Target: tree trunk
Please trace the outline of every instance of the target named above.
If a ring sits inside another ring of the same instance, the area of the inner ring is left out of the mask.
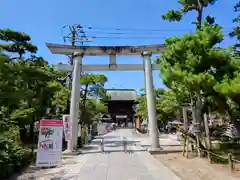
[[[34,143],[35,137],[34,139],[35,134],[34,133],[34,121],[35,123],[34,119],[33,119],[30,125],[30,138],[31,148],[32,154],[34,152],[35,142]]]
[[[198,124],[199,122],[199,129],[202,129],[204,126],[203,120],[202,107],[202,102],[200,94],[200,92],[197,92],[196,95],[196,120]]]
[[[20,130],[20,136],[21,142],[25,143],[23,144],[28,143],[28,139],[27,136],[28,138],[27,133],[27,129],[25,127],[21,127]]]
[[[202,23],[203,9],[202,5],[200,1],[201,0],[198,0],[198,5],[197,12],[198,10],[197,23],[197,29],[201,29]]]

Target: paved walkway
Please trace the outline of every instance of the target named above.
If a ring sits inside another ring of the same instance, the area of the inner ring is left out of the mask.
[[[107,134],[103,136],[104,138],[105,153],[93,153],[99,151],[97,148],[91,151],[92,155],[88,160],[85,165],[81,168],[79,173],[77,179],[82,180],[181,180],[162,164],[155,160],[146,150],[146,149],[141,147],[139,139],[134,135],[130,129],[120,129]],[[128,147],[129,153],[124,153],[123,150],[122,141],[123,137],[126,137],[128,142]],[[93,141],[91,145],[94,146],[99,145],[101,137]]]
[[[61,166],[56,168],[50,169],[43,169],[39,171],[34,173],[34,179],[41,180],[101,180],[181,180],[175,174],[158,161],[146,151],[146,149],[140,146],[140,141],[136,134],[132,133],[132,129],[120,129],[115,131],[111,132],[101,137],[97,137],[91,144],[87,146],[83,149],[83,153],[76,157],[64,160]],[[127,138],[128,142],[128,149],[130,152],[124,154],[122,143],[123,136]],[[104,137],[105,154],[100,152],[100,141],[102,137]],[[18,179],[28,179],[29,175]]]

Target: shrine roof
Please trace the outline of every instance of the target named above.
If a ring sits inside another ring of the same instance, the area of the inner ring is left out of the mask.
[[[137,94],[135,90],[133,89],[106,89],[108,95],[110,95],[111,99],[110,101],[135,101],[137,98]]]

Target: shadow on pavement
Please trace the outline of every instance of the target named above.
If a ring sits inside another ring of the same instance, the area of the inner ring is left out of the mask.
[[[109,146],[107,145],[121,146],[123,145],[123,141],[121,140],[105,140],[104,143],[104,145],[106,145]],[[140,141],[127,141],[127,145],[137,145],[135,144],[142,142]],[[100,140],[98,141],[94,140],[90,143],[93,145],[101,145],[101,141]]]
[[[103,152],[99,150],[97,151],[83,152],[80,154],[108,154],[113,153],[124,152],[124,150],[106,150]],[[148,150],[146,149],[142,149],[138,150],[127,150],[127,152],[125,153],[127,153],[142,152]]]
[[[54,169],[57,167],[41,168],[34,166],[36,165],[31,164],[31,165],[26,168],[26,169],[21,172],[15,174],[11,177],[6,179],[7,180],[34,180],[38,179],[43,176],[47,175],[48,176],[58,176],[56,177],[52,177],[55,178],[59,178],[57,177],[63,178],[61,177],[67,173],[62,170],[58,170],[54,172],[48,172],[44,170],[49,169]]]
[[[182,145],[178,144],[160,144],[161,148],[162,146],[171,147],[182,147]],[[152,145],[140,145],[143,147],[150,147]]]
[[[99,148],[96,146],[87,145],[89,146],[85,146],[80,149],[85,150],[87,151],[88,150],[97,150]]]
[[[118,138],[118,136],[96,136],[95,135],[94,140],[103,139],[111,139]]]

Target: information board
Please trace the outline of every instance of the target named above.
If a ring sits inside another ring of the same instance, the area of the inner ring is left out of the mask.
[[[40,123],[39,134],[38,145],[36,162],[36,166],[39,167],[50,167],[59,165],[61,163],[62,149],[63,128],[63,121],[61,120],[41,120]]]

